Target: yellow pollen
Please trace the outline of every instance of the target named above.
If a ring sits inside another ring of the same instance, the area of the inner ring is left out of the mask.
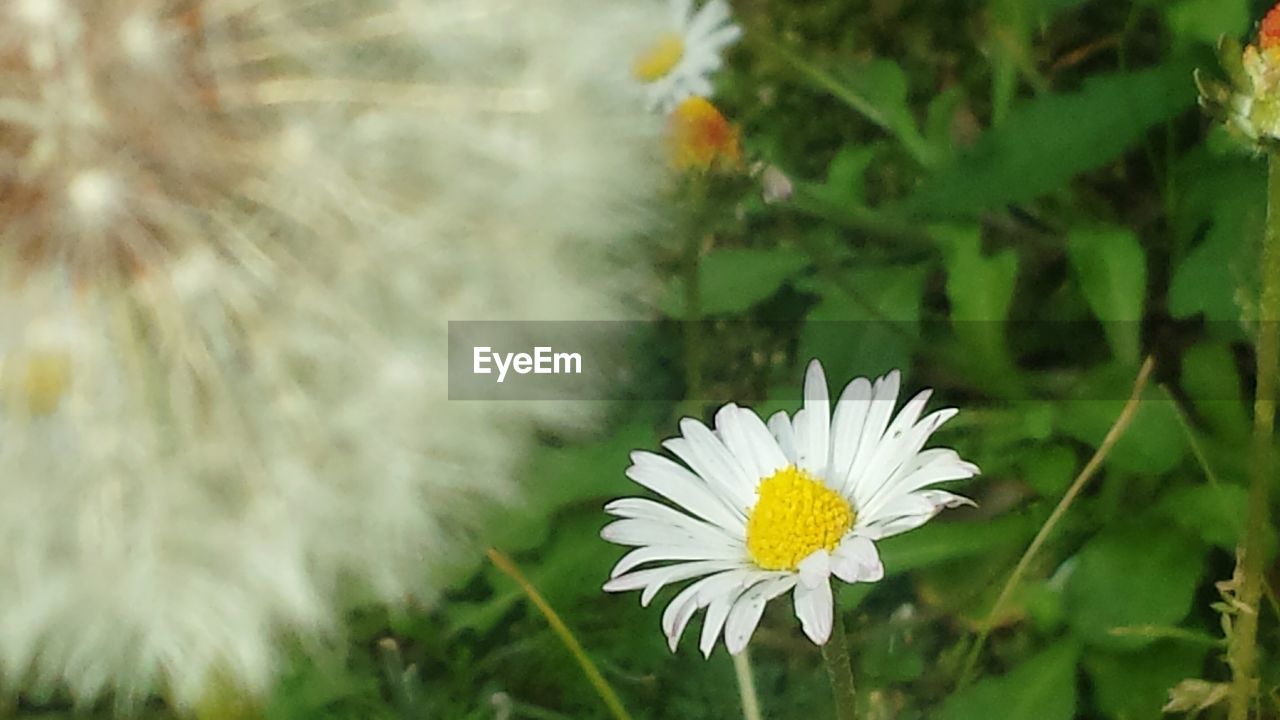
[[[806,557],[820,549],[833,551],[854,522],[855,512],[847,500],[805,471],[794,466],[789,466],[764,479],[757,489],[758,499],[747,522],[746,541],[748,552],[759,567],[768,570],[795,570]]]
[[[633,65],[633,73],[636,79],[643,82],[652,82],[666,75],[673,69],[683,56],[684,52],[684,44],[682,36],[673,33],[665,33],[656,44],[637,58]]]
[[[12,408],[17,407],[34,416],[48,415],[56,410],[71,382],[71,359],[66,353],[48,351],[23,354],[0,365],[0,387],[7,405]]]

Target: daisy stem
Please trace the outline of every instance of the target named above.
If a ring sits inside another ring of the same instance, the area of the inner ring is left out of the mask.
[[[1269,156],[1267,220],[1261,259],[1262,284],[1256,352],[1256,380],[1249,507],[1243,546],[1238,554],[1242,578],[1238,597],[1240,610],[1233,630],[1230,634],[1227,658],[1232,674],[1228,720],[1246,720],[1254,698],[1256,681],[1258,610],[1262,592],[1266,533],[1270,520],[1269,492],[1274,461],[1273,434],[1277,395],[1277,363],[1280,359],[1280,224],[1280,155],[1273,151]]]
[[[510,557],[494,548],[489,548],[488,557],[499,570],[511,577],[544,617],[555,633],[573,656],[611,714],[617,720],[632,720],[616,693],[603,676],[572,632],[545,599],[521,572]]]
[[[1036,555],[1088,482],[1098,471],[1113,447],[1127,429],[1141,403],[1143,392],[1154,366],[1154,358],[1148,357],[1140,369],[1129,398],[1090,460],[1073,481],[1019,560],[992,606],[967,657],[956,686],[961,689],[972,680],[972,676],[990,633]]]
[[[833,626],[830,638],[822,647],[822,654],[832,686],[837,720],[856,720],[857,714],[856,694],[842,613],[837,609],[833,614]]]
[[[739,688],[744,720],[762,720],[759,701],[753,677],[751,664],[748,650],[744,648],[741,653],[732,656],[735,673]]]

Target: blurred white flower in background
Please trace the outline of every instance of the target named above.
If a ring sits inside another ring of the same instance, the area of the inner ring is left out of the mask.
[[[633,76],[643,84],[651,108],[667,114],[692,95],[710,99],[715,93],[709,77],[723,65],[723,52],[742,36],[741,28],[733,22],[729,6],[724,0],[710,0],[695,11],[694,0],[670,0],[668,26],[653,35],[644,51],[633,62]]]
[[[616,318],[627,281],[614,262],[646,219],[645,201],[662,167],[659,120],[633,104],[629,64],[666,20],[650,3],[582,0],[10,0],[0,7],[0,488],[0,588],[0,668],[6,688],[66,686],[82,702],[112,691],[123,703],[157,691],[179,704],[197,703],[214,680],[253,693],[270,687],[281,636],[317,632],[338,622],[338,588],[360,587],[388,601],[432,591],[432,571],[455,560],[477,500],[508,497],[515,464],[536,423],[573,421],[563,410],[530,403],[446,403],[447,320]]]

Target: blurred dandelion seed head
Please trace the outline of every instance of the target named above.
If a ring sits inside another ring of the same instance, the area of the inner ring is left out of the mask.
[[[82,701],[113,691],[124,703],[161,691],[182,705],[196,702],[217,677],[248,693],[270,686],[278,636],[320,630],[335,622],[337,587],[352,584],[386,600],[431,593],[433,574],[471,533],[466,518],[479,500],[508,497],[516,461],[534,424],[574,422],[570,410],[531,403],[446,405],[447,319],[607,319],[622,314],[624,295],[639,279],[617,272],[627,241],[649,221],[648,198],[661,172],[660,121],[644,111],[620,50],[637,55],[666,19],[646,2],[467,0],[100,0],[14,0],[0,10],[0,487],[0,540],[11,550],[0,564],[0,667],[8,684],[65,685]]]

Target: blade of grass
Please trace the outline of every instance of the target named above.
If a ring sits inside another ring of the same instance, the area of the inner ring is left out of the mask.
[[[487,554],[492,563],[515,582],[543,616],[564,645],[569,650],[611,714],[617,720],[632,720],[616,693],[605,679],[580,643],[560,617],[537,590],[520,571],[512,559],[496,549],[490,548]]]
[[[993,626],[1011,596],[1039,550],[1088,482],[1096,473],[1116,443],[1124,434],[1141,404],[1141,397],[1154,366],[1154,358],[1148,357],[1141,367],[1134,384],[1130,397],[1094,454],[1072,483],[1019,560],[999,594],[981,627],[959,676],[958,687],[963,687],[968,684]]]

